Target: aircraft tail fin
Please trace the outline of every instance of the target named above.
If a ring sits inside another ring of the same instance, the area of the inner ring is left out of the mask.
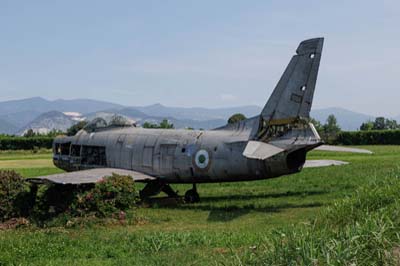
[[[289,124],[301,118],[309,118],[317,77],[321,56],[324,38],[315,38],[301,42],[285,71],[276,86],[272,94],[261,113],[262,120],[268,125],[282,125]]]

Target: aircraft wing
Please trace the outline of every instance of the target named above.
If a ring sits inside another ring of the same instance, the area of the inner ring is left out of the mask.
[[[359,153],[368,154],[372,154],[374,153],[370,151],[365,149],[353,148],[338,146],[324,145],[322,145],[314,149],[315,150],[325,151],[342,152]]]
[[[72,172],[56,174],[45,176],[41,176],[32,178],[28,178],[27,181],[40,184],[49,183],[61,184],[65,185],[68,184],[72,184],[76,185],[79,184],[86,184],[95,183],[99,181],[106,176],[110,176],[114,173],[120,175],[126,176],[130,176],[136,181],[143,182],[157,179],[156,178],[142,173],[130,170],[121,169],[113,168],[95,168],[97,169],[84,170]]]
[[[303,168],[315,168],[319,167],[336,166],[349,164],[348,162],[333,160],[307,160],[304,165]]]
[[[322,145],[318,147],[313,150],[340,152],[358,153],[367,154],[372,154],[374,153],[370,151],[365,149],[354,148],[338,146],[326,145]],[[304,165],[303,168],[314,168],[319,167],[336,166],[349,164],[348,162],[333,160],[307,160]]]

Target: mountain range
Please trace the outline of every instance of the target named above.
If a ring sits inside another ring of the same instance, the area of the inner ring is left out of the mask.
[[[177,128],[187,128],[185,127],[209,129],[218,127],[224,125],[229,117],[235,113],[241,113],[248,117],[254,116],[260,113],[262,109],[260,106],[251,105],[225,108],[210,108],[194,107],[190,108],[178,107],[168,107],[160,104],[156,104],[147,106],[134,106],[130,107],[108,102],[86,99],[65,100],[61,99],[52,101],[39,97],[0,102],[0,133],[9,134],[22,134],[31,128],[36,132],[45,133],[54,129],[65,131],[69,127],[78,121],[85,119],[89,119],[106,114],[115,113],[124,115],[134,120],[139,124],[146,122],[158,123],[164,119],[168,119]],[[374,120],[373,116],[355,112],[346,109],[334,107],[334,108],[317,109],[311,111],[311,116],[323,123],[331,113],[335,115],[340,126],[345,130],[357,130],[362,123],[368,120]]]

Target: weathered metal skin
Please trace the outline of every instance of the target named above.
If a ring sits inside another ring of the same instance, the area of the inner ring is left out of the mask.
[[[132,170],[152,176],[166,183],[183,183],[228,182],[271,178],[294,173],[301,170],[305,162],[307,152],[323,143],[312,125],[308,123],[322,50],[323,38],[306,40],[301,43],[261,114],[250,119],[209,131],[185,130],[148,129],[132,127],[101,129],[92,132],[80,131],[76,136],[57,138],[54,143],[54,164],[60,168],[71,171],[105,167]],[[250,140],[252,145],[244,152]]]
[[[70,147],[79,146],[82,150],[82,146],[105,147],[106,165],[92,164],[83,164],[81,156],[71,156],[71,151],[66,155],[54,154],[54,160],[55,165],[67,171],[72,171],[103,167],[127,169],[145,173],[159,178],[168,183],[195,183],[252,180],[271,178],[300,171],[305,161],[306,147],[314,146],[320,142],[318,138],[296,146],[291,143],[292,149],[266,160],[249,159],[241,155],[251,137],[252,128],[239,127],[235,130],[222,130],[206,131],[145,129],[134,127],[130,128],[107,130],[94,133],[87,133],[83,130],[75,136],[65,138],[57,138],[54,145],[62,143],[70,143]],[[208,162],[204,167],[200,165],[195,156],[200,151],[205,151],[208,156]],[[283,137],[271,142],[278,146],[284,146],[289,144]],[[294,157],[294,164],[288,160],[295,151],[299,153]]]

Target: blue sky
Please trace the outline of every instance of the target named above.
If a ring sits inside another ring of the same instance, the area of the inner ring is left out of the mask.
[[[254,104],[262,106],[266,101],[300,41],[307,38],[322,36],[326,38],[313,108],[320,108],[336,106],[369,114],[394,116],[400,114],[399,100],[400,96],[400,2],[396,0],[374,1],[365,0],[309,1],[225,1],[192,0],[170,1],[74,1],[36,1],[0,0],[0,101],[38,96],[50,99],[89,98],[110,101],[127,105],[144,105],[160,103],[170,106],[193,106],[218,107]]]

